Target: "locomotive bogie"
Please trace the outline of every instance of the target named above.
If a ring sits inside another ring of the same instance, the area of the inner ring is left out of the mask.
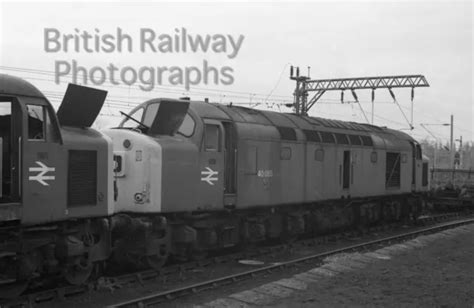
[[[110,256],[110,231],[107,219],[89,219],[82,221],[71,221],[58,224],[53,224],[36,227],[16,228],[8,230],[8,235],[1,233],[2,243],[0,247],[1,254],[0,259],[0,271],[2,275],[0,284],[7,286],[21,282],[28,283],[42,277],[53,274],[61,274],[65,280],[72,284],[82,284],[87,280],[92,272],[95,263],[105,260]]]
[[[167,222],[166,218],[158,215],[145,217],[141,216],[133,216],[125,214],[119,214],[112,217],[111,238],[111,247],[113,247],[113,253],[111,259],[117,264],[121,266],[138,268],[151,267],[159,270],[165,263],[171,251],[170,227]]]

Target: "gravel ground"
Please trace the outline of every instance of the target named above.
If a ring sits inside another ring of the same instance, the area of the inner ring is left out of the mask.
[[[327,260],[325,265],[305,273],[263,285],[259,287],[229,295],[202,305],[208,307],[240,307],[253,306],[276,307],[474,307],[474,225],[470,225],[423,237],[405,243],[380,249],[373,253],[340,255]]]

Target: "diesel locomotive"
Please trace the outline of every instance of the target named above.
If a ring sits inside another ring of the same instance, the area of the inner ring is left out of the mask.
[[[180,99],[152,99],[138,106],[127,115],[117,128],[100,131],[91,128],[106,97],[105,91],[73,85],[69,86],[61,105],[56,113],[46,97],[30,83],[12,76],[0,75],[0,154],[1,165],[0,194],[0,297],[11,296],[46,277],[59,276],[72,284],[83,284],[95,270],[113,263],[159,269],[170,259],[187,260],[200,257],[209,252],[273,239],[278,240],[415,217],[423,206],[423,195],[429,189],[428,164],[417,141],[403,132],[371,125]]]

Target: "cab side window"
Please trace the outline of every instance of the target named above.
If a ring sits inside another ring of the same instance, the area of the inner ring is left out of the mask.
[[[186,115],[181,126],[180,127],[177,133],[185,137],[190,137],[193,135],[195,127],[195,122],[192,117],[188,114],[186,114]]]
[[[46,141],[46,140],[54,142],[58,140],[57,130],[51,119],[47,106],[37,105],[31,105],[27,105],[28,121],[28,140],[39,141]]]
[[[220,129],[218,125],[210,124],[205,124],[204,142],[205,150],[206,151],[212,151],[219,152]]]
[[[160,103],[154,103],[147,106],[146,112],[143,119],[143,122],[146,126],[151,127],[156,116],[159,108],[160,107]]]
[[[3,138],[5,145],[5,140],[10,138],[11,132],[11,125],[12,109],[11,102],[6,102],[0,101],[0,138]]]
[[[44,106],[38,105],[27,105],[28,119],[28,139],[33,140],[44,141],[46,137],[46,127],[45,123],[46,113]]]

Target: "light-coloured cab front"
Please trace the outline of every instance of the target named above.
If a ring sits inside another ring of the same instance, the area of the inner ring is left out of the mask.
[[[122,129],[111,129],[103,132],[112,138],[113,142],[115,167],[114,168],[115,186],[114,190],[115,200],[115,213],[124,212],[155,213],[161,212],[162,154],[161,146],[153,139],[145,135],[130,130]]]

